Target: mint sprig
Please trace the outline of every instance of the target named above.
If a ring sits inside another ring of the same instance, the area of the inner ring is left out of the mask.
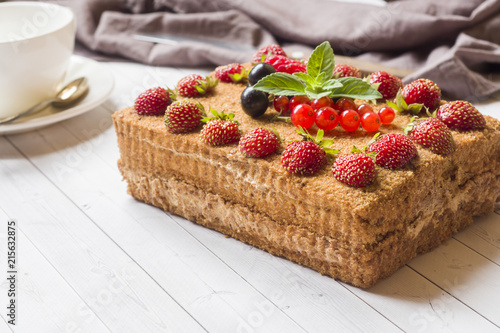
[[[315,48],[308,61],[306,73],[294,73],[293,75],[286,73],[274,73],[266,76],[260,80],[254,85],[254,89],[266,92],[270,94],[290,96],[301,95],[307,95],[311,100],[327,96],[332,98],[345,97],[356,99],[372,100],[381,98],[382,96],[376,89],[361,79],[352,77],[344,78],[332,78],[335,65],[333,50],[328,42],[324,42]]]

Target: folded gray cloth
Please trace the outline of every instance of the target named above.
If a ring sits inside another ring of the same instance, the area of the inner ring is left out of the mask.
[[[249,0],[114,0],[110,1],[90,0],[72,0],[65,3],[74,8],[78,16],[77,40],[96,55],[118,56],[149,64],[170,66],[219,65],[234,62],[245,62],[251,60],[252,52],[229,50],[216,46],[187,41],[174,45],[157,44],[132,39],[132,34],[169,34],[206,39],[256,48],[273,43],[301,45],[308,50],[326,40],[330,42],[336,54],[359,57],[364,60],[377,61],[383,64],[417,70],[404,79],[405,83],[420,77],[425,77],[434,80],[449,98],[476,99],[500,91],[500,83],[494,82],[488,74],[480,71],[492,64],[500,64],[500,0],[449,0],[437,3],[433,0],[417,0],[391,1],[384,7],[324,0]]]

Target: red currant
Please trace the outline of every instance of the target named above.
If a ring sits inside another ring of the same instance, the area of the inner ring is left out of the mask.
[[[292,97],[289,102],[289,109],[293,111],[295,107],[301,104],[309,104],[310,106],[310,100],[307,96],[303,95],[298,95]]]
[[[311,103],[311,107],[312,105],[313,109],[318,110],[324,107],[330,107],[334,104],[333,103],[332,99],[327,96],[325,96],[318,99],[314,99]]]
[[[357,111],[358,112],[360,116],[362,116],[366,113],[373,113],[373,110],[371,106],[367,104],[362,104],[358,106]]]
[[[342,96],[335,104],[335,109],[339,110],[341,112],[347,110],[356,110],[356,106],[353,100],[349,98],[343,97]]]
[[[338,125],[339,121],[339,116],[337,112],[331,107],[323,107],[316,112],[315,118],[315,122],[318,128],[322,129],[326,131],[330,130],[334,128]]]
[[[282,114],[283,114],[289,111],[289,98],[286,96],[275,96],[273,102],[274,109]]]
[[[351,109],[352,110],[346,110],[341,113],[340,118],[340,124],[344,130],[348,131],[349,132],[353,132],[357,130],[360,125],[361,120],[359,114],[355,111]]]
[[[374,132],[378,130],[380,128],[381,124],[380,118],[378,114],[372,112],[370,113],[366,113],[361,116],[361,124],[364,129],[368,132]]]
[[[395,117],[395,110],[390,107],[384,107],[379,110],[378,114],[380,118],[382,124],[386,125],[391,124]]]
[[[305,129],[307,129],[311,127],[314,123],[315,115],[315,113],[313,109],[310,105],[306,104],[301,104],[299,105],[298,105],[292,110],[291,115],[291,119],[292,123],[296,126],[300,126]]]

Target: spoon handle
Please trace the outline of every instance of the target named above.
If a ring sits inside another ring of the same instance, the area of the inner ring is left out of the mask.
[[[0,125],[9,123],[17,119],[26,115],[40,111],[44,109],[50,105],[54,100],[55,99],[49,99],[44,101],[43,101],[29,109],[19,114],[1,119],[0,120]]]

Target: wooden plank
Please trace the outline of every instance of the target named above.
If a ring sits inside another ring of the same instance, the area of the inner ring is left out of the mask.
[[[4,138],[0,138],[0,149],[7,158],[0,159],[0,168],[3,180],[0,201],[7,215],[19,221],[26,235],[68,283],[111,331],[173,331],[198,332],[203,330],[139,265],[128,256],[111,240],[37,169],[14,149]],[[30,143],[31,153],[49,162],[46,166],[54,171],[55,155],[45,150],[44,137],[34,132],[9,137],[14,141]],[[61,126],[56,125],[43,130],[45,133],[55,131]]]
[[[191,234],[205,246],[273,302],[309,332],[337,331],[342,332],[352,331],[367,332],[400,332],[399,328],[393,324],[377,311],[355,296],[341,284],[330,278],[281,258],[277,257],[231,238],[226,238],[221,234],[195,224],[180,217],[169,214],[170,218]],[[360,322],[359,317],[365,318]]]
[[[428,254],[416,258],[408,265],[414,269],[444,290],[496,325],[500,330],[500,311],[498,311],[498,301],[500,298],[500,267],[480,254],[472,250],[468,247],[453,239]]]
[[[379,282],[373,287],[367,290],[358,289],[351,286],[346,286],[350,290],[387,317],[406,332],[499,332],[497,327],[472,310],[465,304],[450,295],[406,266],[390,277]]]
[[[500,265],[500,214],[492,213],[482,217],[475,218],[475,222],[466,229],[454,236],[453,238],[459,241],[498,265]]]
[[[16,241],[17,276],[18,278],[16,292],[18,309],[15,331],[30,332],[110,332],[98,317],[80,297],[37,249],[23,232],[21,222],[17,220]],[[6,230],[3,226],[11,219],[0,208],[0,221],[2,221],[2,228],[0,235],[0,244],[6,244]],[[7,267],[4,249],[1,249],[0,267]],[[0,292],[3,296],[7,294],[6,284],[0,284]]]
[[[7,324],[5,320],[6,320],[5,315],[3,315],[1,316],[2,320],[0,320],[0,332],[6,332],[4,333],[10,332],[14,332],[12,328],[9,324]]]
[[[12,138],[14,143],[46,177],[63,191],[66,196],[77,204],[99,227],[137,262],[185,309],[209,331],[232,331],[245,328],[256,320],[256,325],[263,325],[271,331],[303,331],[298,325],[268,300],[183,230],[173,223],[164,223],[165,214],[159,210],[134,201],[127,195],[116,167],[111,168],[92,152],[85,154],[85,158],[80,158],[78,150],[80,142],[73,135],[85,126],[84,115],[80,118],[79,128],[70,133],[59,126],[46,130],[42,130],[43,142],[35,147],[32,143],[34,139],[28,135]],[[69,155],[74,156],[70,160],[79,161],[61,174],[53,167],[55,163],[65,164]],[[158,222],[167,227],[160,233],[147,227],[150,222]],[[268,310],[269,318],[259,311],[260,307]],[[102,145],[91,145],[91,150],[98,150]],[[108,144],[116,145],[116,139]],[[132,210],[137,218],[130,216]],[[177,322],[182,324],[182,318],[178,318]]]

